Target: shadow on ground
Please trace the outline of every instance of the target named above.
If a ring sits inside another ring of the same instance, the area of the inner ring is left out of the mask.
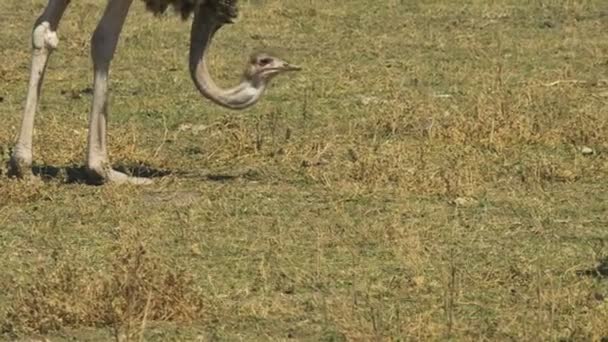
[[[602,279],[608,278],[608,258],[604,258],[600,260],[599,259],[599,264],[596,266],[592,268],[579,270],[576,271],[576,274],[580,276],[587,276],[595,278]]]
[[[54,180],[70,184],[73,183],[79,183],[91,185],[98,185],[102,184],[100,181],[90,177],[86,171],[85,167],[76,165],[60,167],[48,165],[37,165],[32,167],[32,173],[38,177],[45,181],[50,181]],[[138,164],[136,165],[115,165],[114,169],[132,176],[154,179],[164,177],[172,174],[171,170],[166,170],[156,169],[143,164]]]
[[[191,171],[159,169],[143,164],[131,164],[129,165],[114,165],[113,168],[118,171],[134,177],[140,177],[152,179],[172,176],[185,179],[197,179],[202,181],[225,182],[241,179],[254,181],[259,180],[262,176],[258,170],[249,168],[233,170],[227,170],[217,171],[204,169]],[[32,174],[44,181],[56,181],[68,184],[73,184],[102,185],[101,181],[90,177],[84,166],[73,165],[67,166],[37,165],[32,167]],[[6,172],[9,177],[11,176],[10,172]],[[4,173],[0,171],[0,176]]]

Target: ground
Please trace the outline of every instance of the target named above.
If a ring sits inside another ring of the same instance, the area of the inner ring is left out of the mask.
[[[604,258],[608,256],[608,12],[603,0],[567,1],[367,1],[241,0],[241,21],[220,31],[210,53],[213,73],[223,86],[236,82],[249,52],[265,48],[305,68],[301,73],[278,77],[263,100],[251,110],[235,112],[219,108],[197,94],[187,72],[189,24],[172,15],[157,18],[145,12],[141,2],[134,3],[112,68],[110,136],[110,155],[115,166],[155,178],[151,186],[94,186],[81,183],[92,73],[89,55],[89,36],[102,10],[102,1],[74,0],[60,29],[61,43],[49,66],[35,132],[35,171],[43,181],[24,181],[8,178],[6,166],[22,112],[28,76],[31,25],[44,6],[44,0],[0,2],[0,213],[0,339],[48,338],[52,340],[310,340],[462,340],[567,341],[600,340],[608,337],[608,279]]]

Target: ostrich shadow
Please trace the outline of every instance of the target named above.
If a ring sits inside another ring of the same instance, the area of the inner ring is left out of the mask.
[[[113,165],[113,169],[131,176],[152,179],[160,179],[172,176],[179,179],[191,179],[203,181],[220,182],[227,182],[241,179],[255,181],[260,179],[261,175],[258,170],[250,168],[231,170],[221,170],[223,171],[205,169],[193,171],[158,169],[142,163],[134,164],[119,164]],[[59,181],[66,184],[103,185],[101,181],[93,178],[88,174],[84,166],[75,165],[63,166],[41,165],[36,165],[32,167],[32,173],[44,181]]]
[[[102,185],[101,181],[90,176],[87,172],[85,166],[73,165],[63,166],[41,165],[36,165],[32,166],[32,174],[44,181],[51,181],[55,180],[64,183],[71,184]],[[170,170],[154,168],[145,164],[119,164],[112,166],[114,170],[124,173],[130,176],[146,178],[152,179],[165,177],[174,173]]]
[[[585,269],[576,270],[575,273],[579,276],[585,276],[594,278],[599,279],[604,279],[608,278],[608,258],[604,257],[599,260],[596,266],[591,268]]]

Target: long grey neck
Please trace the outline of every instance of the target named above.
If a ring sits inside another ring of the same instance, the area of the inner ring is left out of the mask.
[[[263,93],[265,89],[265,82],[253,82],[245,78],[237,86],[227,89],[223,89],[216,85],[209,72],[207,62],[207,53],[214,35],[222,25],[216,19],[212,14],[206,15],[199,10],[195,14],[191,32],[190,57],[190,72],[193,80],[196,86],[203,96],[222,106],[233,109],[244,109],[256,103]]]

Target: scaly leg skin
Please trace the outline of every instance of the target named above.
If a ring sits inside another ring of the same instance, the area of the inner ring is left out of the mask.
[[[106,134],[108,115],[108,76],[111,61],[115,52],[118,40],[124,23],[131,4],[133,0],[110,0],[100,21],[93,35],[91,43],[91,50],[94,67],[94,84],[93,101],[89,119],[89,125],[86,166],[89,175],[96,183],[117,183],[148,184],[152,182],[150,179],[130,176],[112,169],[108,159]]]
[[[10,174],[22,178],[31,177],[32,152],[33,140],[34,118],[37,109],[42,87],[44,75],[50,54],[57,48],[58,42],[58,38],[56,32],[62,16],[71,0],[49,0],[48,4],[41,16],[36,20],[32,35],[32,58],[29,84],[26,102],[19,134],[10,161]]]

